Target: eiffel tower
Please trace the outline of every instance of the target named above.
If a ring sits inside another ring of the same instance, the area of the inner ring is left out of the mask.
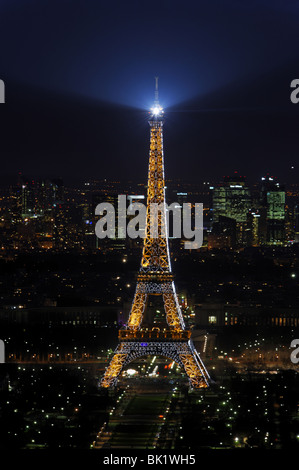
[[[150,144],[148,178],[146,225],[140,270],[137,279],[137,284],[130,314],[126,327],[119,330],[119,343],[100,383],[102,387],[115,386],[119,375],[126,365],[140,357],[150,355],[163,356],[173,360],[184,370],[188,377],[191,388],[203,388],[208,387],[210,379],[209,375],[202,361],[191,340],[191,331],[186,328],[177,297],[171,267],[169,252],[166,217],[163,142],[163,110],[159,104],[158,91],[158,80],[156,76],[155,91],[155,99],[149,120],[150,130]],[[152,303],[154,296],[158,296],[164,312],[164,321],[156,323],[146,314]],[[152,202],[158,204],[161,210],[153,210]],[[155,223],[156,231],[154,238],[152,233],[153,219]]]

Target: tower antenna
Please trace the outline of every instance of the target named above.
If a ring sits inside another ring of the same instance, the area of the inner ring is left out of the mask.
[[[159,96],[158,85],[158,81],[159,77],[155,77],[155,105],[159,105]]]

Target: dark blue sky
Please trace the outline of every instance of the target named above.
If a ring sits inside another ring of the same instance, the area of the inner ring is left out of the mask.
[[[299,1],[187,1],[166,0],[153,3],[144,1],[58,0],[1,0],[0,5],[0,76],[6,83],[6,104],[0,107],[1,140],[0,151],[6,174],[13,174],[20,170],[27,174],[64,176],[65,180],[90,176],[128,176],[133,173],[137,179],[145,180],[148,146],[147,109],[152,105],[154,76],[160,76],[160,102],[166,109],[165,137],[166,169],[169,176],[215,179],[236,169],[255,180],[268,171],[285,180],[296,180],[297,139],[299,124],[299,107],[290,103],[290,81],[299,77]],[[293,164],[296,171],[289,171]]]

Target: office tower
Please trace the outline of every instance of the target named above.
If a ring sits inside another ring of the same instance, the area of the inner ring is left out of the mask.
[[[246,230],[248,212],[251,207],[251,198],[250,191],[246,183],[246,178],[239,175],[235,172],[233,176],[224,177],[222,182],[219,185],[212,187],[213,194],[212,198],[213,210],[213,232],[219,234],[224,221],[223,216],[227,219],[232,219],[236,224],[236,229],[235,240],[238,245],[242,245],[246,243],[245,229]],[[230,231],[233,225],[229,224]],[[222,224],[219,224],[221,220]]]
[[[283,244],[285,241],[285,189],[275,178],[268,176],[262,178],[261,182],[260,197],[260,203],[264,213],[264,217],[266,217],[266,232],[264,235],[265,243],[271,245]]]

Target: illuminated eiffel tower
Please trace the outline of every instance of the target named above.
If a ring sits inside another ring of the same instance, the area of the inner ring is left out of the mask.
[[[140,269],[137,279],[137,284],[130,314],[126,327],[119,330],[119,344],[101,381],[101,387],[108,387],[116,385],[118,377],[126,365],[140,357],[149,355],[162,356],[172,359],[184,370],[189,379],[190,387],[195,388],[208,387],[210,379],[209,375],[202,361],[191,340],[191,331],[186,328],[176,294],[171,267],[169,252],[166,217],[163,145],[163,110],[159,104],[158,93],[158,80],[156,77],[155,100],[149,121],[150,129],[150,144],[147,197],[147,210],[145,235]],[[154,296],[160,296],[164,309],[164,323],[146,322],[146,312]],[[152,203],[159,204],[162,209],[154,212]],[[154,238],[152,230],[154,220],[157,227]]]

